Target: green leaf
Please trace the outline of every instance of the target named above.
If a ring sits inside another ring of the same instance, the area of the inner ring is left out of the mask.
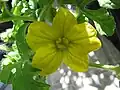
[[[13,9],[17,4],[17,2],[18,4],[20,0],[12,0],[11,4],[12,6]]]
[[[100,6],[108,9],[116,9],[120,8],[120,0],[98,0]]]
[[[82,9],[81,11],[89,18],[97,22],[97,23],[96,27],[97,27],[98,23],[102,31],[102,33],[100,32],[101,35],[104,35],[102,34],[109,36],[110,36],[114,33],[115,25],[114,18],[108,14],[107,10],[102,8],[97,10],[96,10]],[[96,28],[97,30],[98,30],[98,33],[100,29]]]
[[[120,79],[120,66],[118,66],[110,70],[114,70],[116,73],[117,78]]]
[[[45,18],[48,22],[52,22],[54,17],[55,17],[56,11],[56,9],[51,6],[51,8],[50,6],[46,12],[45,17]]]
[[[22,1],[18,1],[20,2],[18,3],[17,4],[13,9],[13,14],[16,15],[20,16],[22,14],[21,11],[23,8]]]
[[[77,3],[76,0],[56,0],[59,2],[57,3],[64,4],[76,4]]]
[[[111,0],[111,2],[112,2],[118,6],[120,7],[120,0]]]
[[[45,79],[44,79],[41,77],[40,77],[37,79],[34,77],[39,74],[39,71],[31,66],[31,64],[27,62],[17,62],[13,64],[10,64],[3,69],[0,73],[0,81],[6,84],[12,84],[13,88],[13,90],[49,90],[49,85],[45,83]]]
[[[0,0],[0,2],[4,2],[9,0]]]
[[[83,22],[87,21],[85,15],[83,13],[79,13],[78,17],[77,18],[77,22],[80,23],[85,23]]]
[[[53,0],[48,0],[50,1],[46,0],[45,0],[42,2],[42,0],[39,0],[40,5],[42,6],[42,3],[45,2],[45,1],[47,2],[43,5],[42,9],[40,8],[37,10],[40,11],[37,16],[38,21],[44,21],[45,19],[45,17],[48,10],[49,12],[49,7],[50,9],[53,3]],[[41,3],[40,4],[40,2],[41,2]]]
[[[29,0],[29,5],[31,9],[37,9],[37,6],[38,2],[37,1],[39,0]]]
[[[57,1],[60,5],[67,4],[76,5],[82,8],[84,8],[84,6],[88,4],[90,2],[94,0],[57,0]]]
[[[23,60],[29,60],[29,56],[30,50],[27,44],[25,37],[25,35],[27,27],[29,24],[27,23],[28,24],[23,24],[19,29],[17,32],[16,37],[16,43],[20,54]]]
[[[12,16],[11,12],[9,11],[7,6],[6,2],[2,2],[1,4],[2,6],[2,10],[1,8],[2,14],[0,15],[4,18],[8,18]]]
[[[54,1],[52,0],[38,0],[39,7],[43,8],[43,7],[49,3],[50,1]]]
[[[36,72],[34,72],[32,66],[31,68],[31,64],[29,64],[28,62],[26,63],[20,67],[19,66],[16,70],[16,74],[14,78],[12,83],[13,87],[13,90],[49,90],[49,85],[44,82],[45,81],[40,82],[36,81],[35,78]],[[22,67],[23,66],[25,67]]]
[[[20,63],[17,63],[13,64],[9,64],[9,65],[4,67],[2,71],[0,73],[0,81],[6,84],[12,83],[11,82],[11,81],[14,76],[13,72],[12,74],[12,69],[18,66],[19,64]]]

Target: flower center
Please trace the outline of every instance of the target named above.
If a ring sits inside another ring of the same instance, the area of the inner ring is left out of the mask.
[[[59,38],[55,41],[57,48],[63,50],[67,49],[67,48],[69,44],[69,43],[68,39],[63,37],[64,38]]]

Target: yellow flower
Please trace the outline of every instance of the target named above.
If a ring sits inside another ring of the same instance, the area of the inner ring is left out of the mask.
[[[53,22],[52,26],[49,25],[44,22],[37,22],[31,23],[28,29],[28,33],[26,38],[27,42],[30,47],[35,53],[34,57],[33,55],[32,66],[41,70],[40,73],[40,74],[44,76],[52,73],[56,71],[60,65],[62,63],[63,63],[70,67],[73,71],[78,72],[84,72],[88,70],[88,53],[97,49],[100,48],[101,44],[100,40],[96,37],[97,32],[96,31],[90,24],[86,22],[81,24],[77,24],[76,18],[66,9],[64,8],[60,8],[57,13],[53,20]]]

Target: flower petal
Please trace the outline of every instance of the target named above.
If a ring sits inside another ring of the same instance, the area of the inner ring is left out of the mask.
[[[89,53],[89,52],[94,51],[100,48],[101,47],[101,43],[99,39],[98,38],[94,36],[95,37],[89,37],[91,38],[81,40],[73,41],[76,45],[82,47],[80,48],[84,48],[81,50],[83,50]]]
[[[50,28],[52,27],[43,22],[35,22],[31,24],[30,25],[28,29],[28,32],[26,38],[27,42],[31,49],[33,49],[33,51],[36,51],[40,46],[48,43],[52,43],[52,42],[56,37],[54,34],[54,32],[52,28]]]
[[[77,22],[75,18],[72,13],[68,10],[64,8],[60,8],[57,13],[54,19],[53,20],[53,29],[54,27],[56,31],[57,30],[59,34],[60,32],[61,37],[62,36],[67,32],[76,24],[77,24]]]
[[[42,70],[40,73],[40,75],[44,76],[52,73],[56,71],[59,67],[62,62],[62,53],[63,52],[60,51],[56,52],[56,54],[54,56],[53,60],[44,68]]]
[[[73,54],[69,52],[64,52],[64,57],[63,62],[73,70],[73,71],[78,72],[84,72],[88,70],[88,56],[87,55],[83,55],[83,54],[79,56],[79,57],[74,54]]]
[[[80,51],[81,49],[83,53],[83,51],[89,53],[91,51],[93,51],[101,47],[101,43],[99,39],[98,39],[96,35],[97,33],[93,26],[87,23],[81,23],[83,24],[74,25],[74,27],[70,30],[71,31],[66,34],[66,38],[67,38],[71,41],[74,46],[81,48]]]
[[[72,40],[77,40],[87,38],[94,36],[96,36],[97,33],[94,27],[88,23],[86,21],[85,23],[79,24],[74,25],[69,32],[68,31],[66,35],[65,35],[69,40],[74,41]]]
[[[44,76],[52,73],[56,71],[60,65],[62,61],[62,53],[58,51],[56,51],[56,49],[52,47],[48,46],[46,47],[40,47],[36,52],[36,53],[33,58],[32,62],[32,66],[41,70],[40,73],[40,75]]]

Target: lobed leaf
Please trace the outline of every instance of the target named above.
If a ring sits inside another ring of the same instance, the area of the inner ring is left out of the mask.
[[[26,42],[26,38],[25,35],[27,27],[29,24],[27,23],[28,24],[23,24],[19,29],[17,32],[16,37],[16,43],[20,54],[23,60],[29,60],[29,56],[30,50]]]
[[[108,9],[116,9],[120,8],[120,0],[96,0],[98,1],[100,6]]]
[[[114,33],[115,25],[114,18],[107,13],[109,12],[105,11],[107,10],[102,8],[97,10],[84,9],[84,11],[82,8],[82,12],[89,18],[95,21],[99,24],[101,29],[96,28],[98,31],[98,33],[99,31],[101,35],[104,35],[102,34],[110,36]],[[100,31],[98,30],[102,30]],[[97,28],[97,25],[96,26]]]

